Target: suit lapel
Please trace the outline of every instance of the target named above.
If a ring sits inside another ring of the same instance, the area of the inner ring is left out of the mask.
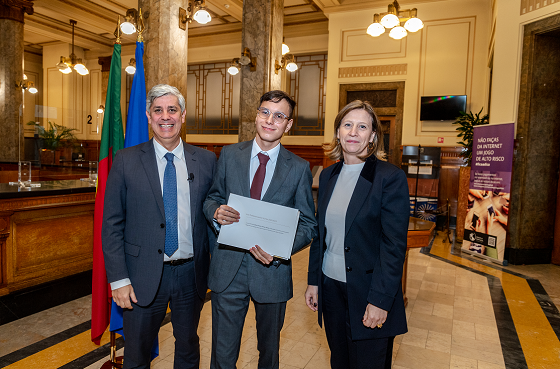
[[[262,198],[263,201],[270,201],[278,190],[282,187],[283,184],[286,179],[291,168],[290,156],[287,150],[280,145],[280,148],[274,172],[271,181],[267,190]]]
[[[196,154],[194,147],[184,142],[183,143],[184,153],[185,157],[185,161],[187,168],[187,176],[190,176],[191,172],[193,175],[193,180],[189,182],[190,203],[191,217],[191,229],[194,229],[195,218],[194,214],[197,214],[199,201],[198,201],[200,177],[199,174],[200,170],[199,162],[197,161]]]
[[[326,211],[339,175],[343,164],[341,160],[340,162],[336,163],[330,176],[327,183],[326,190],[323,192],[322,196],[318,201],[318,213],[320,217],[319,221],[320,223],[319,231],[324,240],[324,238]]]
[[[239,146],[239,150],[236,154],[236,158],[234,160],[234,167],[238,167],[238,170],[232,174],[232,175],[238,183],[238,185],[241,190],[241,194],[245,197],[250,197],[250,165],[252,144],[253,140],[245,142]]]
[[[375,168],[378,160],[374,157],[367,158],[367,160],[360,174],[348,206],[345,221],[345,235],[347,234],[353,222],[364,203],[365,198],[370,191],[375,177]]]
[[[147,178],[162,216],[165,217],[164,205],[163,204],[162,192],[156,160],[154,145],[152,139],[145,143],[141,149],[143,152],[141,159]]]

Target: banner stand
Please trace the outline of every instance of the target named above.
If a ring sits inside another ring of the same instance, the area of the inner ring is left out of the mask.
[[[475,258],[485,260],[483,261],[488,261],[501,266],[507,266],[509,261],[505,260],[501,261],[485,255],[481,255],[480,253],[474,252],[467,249],[463,249],[462,248],[461,253],[465,254],[469,254],[471,256]]]

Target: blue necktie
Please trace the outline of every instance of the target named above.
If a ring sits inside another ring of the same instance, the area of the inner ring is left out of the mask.
[[[169,258],[178,248],[178,222],[177,199],[177,183],[176,170],[173,161],[174,156],[173,153],[167,153],[165,156],[167,163],[164,174],[163,187],[163,198],[166,222],[165,245],[165,253]]]

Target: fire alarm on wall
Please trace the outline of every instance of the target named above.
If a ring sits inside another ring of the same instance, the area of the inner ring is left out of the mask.
[[[444,137],[438,137],[438,138],[437,142],[440,143],[444,143]]]

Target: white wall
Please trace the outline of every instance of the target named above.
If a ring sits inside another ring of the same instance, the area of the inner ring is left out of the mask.
[[[532,1],[522,0],[495,0],[495,34],[493,47],[494,51],[494,65],[490,114],[490,123],[517,123],[522,49],[523,29],[525,25],[550,16],[560,12],[560,0],[553,3],[549,0],[536,0]],[[535,9],[522,7],[522,5],[527,6],[533,5]]]
[[[375,13],[386,12],[386,7],[363,11],[353,11],[331,14],[329,20],[329,60],[327,82],[327,97],[325,142],[330,141],[333,135],[333,122],[338,111],[339,89],[341,84],[405,81],[405,91],[402,145],[457,146],[455,127],[451,123],[431,122],[420,122],[419,117],[420,96],[462,94],[468,95],[467,110],[478,111],[482,108],[487,109],[488,85],[487,50],[489,41],[491,18],[491,0],[450,0],[431,3],[407,4],[418,9],[418,16],[425,24],[425,28],[398,41],[389,38],[388,32],[374,39],[365,33]],[[340,78],[338,73],[349,67],[362,67],[366,70],[375,67],[383,71],[380,75]],[[443,137],[443,144],[438,144],[438,137]]]

